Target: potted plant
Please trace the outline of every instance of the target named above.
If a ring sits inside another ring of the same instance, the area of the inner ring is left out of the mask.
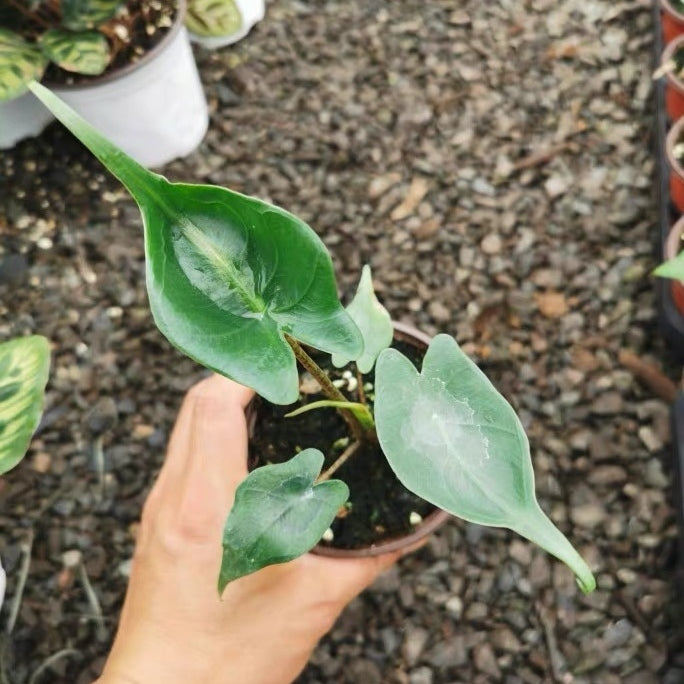
[[[660,65],[654,74],[654,79],[665,75],[665,104],[667,115],[671,121],[675,121],[684,115],[684,82],[682,78],[684,66],[684,35],[680,35],[669,43],[663,52]]]
[[[264,0],[188,0],[188,9],[185,24],[189,31],[190,40],[209,49],[215,49],[235,43],[245,37],[254,25],[263,19],[265,11]]]
[[[127,157],[50,91],[35,82],[30,88],[75,135],[116,175],[137,201],[143,217],[148,296],[157,327],[178,349],[207,367],[252,388],[265,400],[281,406],[297,402],[305,391],[296,364],[304,368],[303,383],[319,385],[326,398],[299,408],[297,414],[320,410],[339,411],[349,430],[342,453],[331,458],[303,443],[290,460],[255,468],[239,487],[223,533],[223,556],[218,586],[272,563],[284,562],[305,553],[327,536],[335,518],[348,515],[348,485],[329,476],[368,465],[359,454],[381,453],[392,471],[384,477],[396,477],[406,490],[439,509],[477,523],[511,528],[555,555],[572,569],[582,590],[593,591],[596,581],[585,562],[539,507],[534,495],[534,478],[527,439],[516,413],[451,337],[440,334],[429,343],[420,372],[403,351],[388,347],[392,333],[389,317],[375,299],[367,269],[353,303],[345,310],[338,299],[330,255],[313,230],[292,214],[257,199],[214,186],[170,183]],[[356,370],[342,371],[341,380],[364,389],[354,397],[347,396],[304,345],[336,366],[356,362]],[[384,527],[384,520],[366,520],[372,528]],[[371,385],[364,373],[375,369]]]
[[[26,90],[31,79],[43,80],[75,109],[91,120],[124,150],[146,166],[158,166],[192,151],[202,139],[208,126],[208,110],[183,21],[185,9],[184,0],[40,0],[30,3],[13,0],[0,10],[0,118],[0,147],[9,147],[21,138],[39,133],[49,120],[40,104]]]
[[[684,213],[684,141],[683,137],[684,129],[684,117],[675,122],[668,132],[665,141],[665,155],[668,163],[669,171],[669,188],[670,200],[679,213]]]
[[[680,313],[684,316],[684,244],[682,241],[684,238],[684,215],[676,221],[671,228],[664,247],[664,256],[666,261],[657,268],[654,272],[655,275],[672,279],[671,287],[672,297],[675,304]]]
[[[678,36],[684,33],[684,3],[680,0],[660,0],[661,14],[661,20],[664,43],[667,45]]]
[[[36,335],[12,340],[0,344],[0,476],[16,466],[26,453],[32,435],[38,425],[42,412],[45,388],[48,378],[50,359],[49,343],[44,337]],[[5,574],[0,562],[0,607],[3,600],[5,588]]]

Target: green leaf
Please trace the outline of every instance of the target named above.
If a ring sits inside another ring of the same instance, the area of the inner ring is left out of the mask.
[[[170,342],[196,361],[253,389],[273,403],[288,404],[298,399],[298,376],[295,357],[284,335],[329,353],[360,354],[362,338],[355,324],[339,303],[331,259],[323,243],[307,225],[290,213],[260,200],[214,186],[174,184],[140,166],[97,132],[50,91],[35,83],[30,87],[49,109],[120,179],[136,200],[142,213],[145,232],[147,290],[155,323]]]
[[[5,473],[18,464],[25,455],[32,435],[39,423],[43,408],[44,392],[48,377],[50,361],[49,342],[43,336],[32,336],[12,340],[0,344],[0,474]]]
[[[188,3],[185,24],[190,31],[201,36],[227,36],[237,33],[243,25],[243,19],[241,13],[234,0],[189,0]]]
[[[491,526],[508,527],[541,546],[567,564],[574,572],[583,591],[588,592],[595,588],[594,577],[585,562],[539,507],[534,494],[534,477],[527,438],[515,412],[476,365],[462,352],[452,337],[438,334],[430,343],[420,375],[408,359],[394,349],[383,350],[377,363],[375,413],[378,438],[391,467],[405,487],[435,505],[468,521]]]
[[[366,264],[363,268],[361,277],[356,294],[351,303],[347,306],[347,311],[359,328],[362,334],[364,342],[363,354],[357,358],[350,358],[339,354],[333,355],[332,360],[334,366],[341,367],[355,359],[358,368],[361,373],[367,373],[371,371],[380,352],[390,346],[393,338],[393,329],[391,319],[389,314],[376,298],[373,287],[370,267]]]
[[[653,271],[654,275],[684,281],[684,251],[675,257],[661,264]]]
[[[91,75],[98,75],[104,72],[109,63],[110,57],[109,44],[103,35],[95,31],[86,31],[76,32],[53,29],[44,33],[39,39],[39,43],[46,56],[61,68],[67,71]]]
[[[40,80],[49,61],[36,46],[23,40],[19,35],[11,31],[0,28],[0,101],[12,99],[21,95],[28,90],[29,83],[33,80]]]
[[[324,460],[323,454],[315,449],[305,449],[286,463],[264,466],[252,471],[236,490],[234,505],[226,521],[223,536],[223,552],[218,587],[221,593],[228,582],[256,571],[268,565],[286,562],[304,554],[314,546],[333,521],[337,512],[349,497],[349,490],[343,482],[336,479],[314,484]]]
[[[124,4],[124,0],[61,0],[62,14],[62,22],[63,26],[72,31],[79,31],[96,28],[114,16],[117,10]]]
[[[374,420],[371,412],[366,405],[356,402],[329,400],[320,400],[305,405],[291,412],[285,414],[285,417],[295,417],[311,410],[322,408],[336,408],[345,409],[351,412],[357,419],[363,428],[367,430],[374,430]]]

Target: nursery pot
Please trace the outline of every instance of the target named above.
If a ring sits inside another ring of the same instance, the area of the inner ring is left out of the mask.
[[[667,114],[671,121],[675,121],[684,115],[684,81],[673,73],[667,73],[665,84],[665,103]],[[674,58],[680,50],[684,55],[684,35],[680,35],[669,43],[663,52],[661,64],[665,64]]]
[[[11,148],[22,139],[39,135],[54,117],[30,91],[18,97],[7,101],[0,102],[0,149],[7,149]]]
[[[668,260],[678,255],[684,248],[684,216],[678,219],[671,228],[664,246],[664,258]],[[680,313],[684,316],[684,281],[671,279],[668,282],[671,289],[672,297],[675,304]]]
[[[378,445],[369,444],[350,458],[333,476],[345,482],[350,488],[351,511],[347,516],[343,513],[333,522],[334,540],[327,542],[322,541],[312,549],[312,553],[329,556],[353,558],[374,556],[414,546],[447,521],[451,516],[406,490],[397,479]],[[293,407],[279,407],[257,402],[250,420],[250,449],[254,449],[255,460],[250,460],[250,468],[293,455],[297,447],[315,447],[327,453],[333,441],[348,433],[339,415],[331,409],[319,409],[294,419],[282,418]],[[402,345],[402,351],[419,367],[430,340],[428,336],[406,325],[395,323],[394,344]],[[364,382],[372,382],[372,373],[363,377]],[[410,520],[416,512],[419,516],[418,521]]]
[[[667,45],[678,36],[684,34],[684,14],[676,9],[674,7],[670,0],[660,0],[661,12],[661,23],[662,27],[664,44]]]
[[[675,156],[674,149],[679,143],[684,131],[684,118],[680,118],[671,128],[667,134],[665,146],[665,151],[670,171],[669,185],[670,199],[679,213],[684,213],[684,168],[680,162]]]
[[[177,13],[173,25],[161,41],[137,62],[98,78],[74,85],[46,85],[65,101],[111,141],[144,166],[155,167],[191,153],[202,141],[208,126],[208,108],[184,24],[185,0],[179,0]]]
[[[234,0],[235,6],[241,17],[241,24],[236,30],[226,35],[212,36],[200,35],[189,30],[189,36],[191,41],[204,47],[210,49],[217,49],[234,43],[240,40],[246,36],[254,25],[264,18],[265,10],[265,5],[264,0]]]

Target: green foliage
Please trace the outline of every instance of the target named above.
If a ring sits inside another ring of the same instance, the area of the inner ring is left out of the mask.
[[[684,252],[682,252],[675,257],[659,265],[654,271],[654,275],[684,281]]]
[[[280,404],[292,403],[298,398],[298,376],[295,357],[285,335],[328,352],[358,356],[363,343],[358,329],[338,300],[331,258],[317,235],[303,221],[273,205],[216,186],[173,184],[145,169],[112,145],[48,90],[35,83],[31,89],[71,131],[120,179],[138,202],[144,221],[148,295],[155,323],[172,344],[201,364],[254,389],[270,401]]]
[[[95,31],[88,31],[76,32],[53,29],[46,32],[40,37],[39,44],[46,56],[61,68],[67,71],[91,75],[99,75],[105,70],[109,62],[110,56],[109,44],[103,35]]]
[[[18,97],[25,92],[32,80],[40,81],[50,60],[66,71],[87,75],[98,75],[104,72],[110,62],[110,47],[105,35],[95,30],[112,17],[126,0],[58,0],[57,5],[51,4],[49,13],[38,14],[45,0],[20,0],[19,4],[0,7],[0,21],[3,26],[13,26],[15,31],[0,27],[0,102]],[[34,23],[41,26],[43,31],[37,39],[27,31],[27,36],[20,35],[23,27]]]
[[[73,31],[82,31],[94,28],[102,24],[112,17],[120,7],[124,4],[124,0],[61,0],[62,12],[62,19],[64,27]]]
[[[189,30],[198,35],[210,37],[231,35],[238,32],[242,26],[243,20],[241,13],[234,0],[189,0],[186,13],[185,24]]]
[[[39,423],[43,407],[44,392],[48,377],[50,361],[50,353],[48,341],[42,336],[32,336],[8,341],[0,344],[0,474],[5,473],[18,464],[25,455],[31,437]]]
[[[315,449],[305,449],[286,463],[264,466],[252,471],[236,490],[234,505],[226,521],[223,536],[223,552],[218,587],[221,593],[228,582],[272,564],[289,561],[305,553],[315,545],[332,522],[338,510],[348,498],[349,490],[343,482],[334,479],[314,484],[324,460],[323,454]]]
[[[338,301],[331,260],[321,241],[306,224],[284,210],[225,189],[203,185],[172,184],[130,159],[45,88],[34,82],[30,88],[130,191],[140,206],[144,224],[148,293],[156,324],[173,344],[200,363],[251,387],[274,403],[289,403],[298,397],[297,369],[290,342],[295,339],[371,368],[379,351],[375,374],[375,425],[380,445],[398,478],[411,492],[468,521],[513,529],[564,561],[575,573],[583,591],[592,591],[596,583],[587,565],[537,505],[528,442],[515,412],[450,336],[438,335],[429,346],[420,374],[402,354],[375,341],[385,335],[387,319],[382,312],[369,324],[366,313],[377,308],[367,268],[348,314]],[[287,463],[257,469],[240,486],[225,529],[220,585],[272,563],[283,562],[306,552],[324,532],[348,494],[344,483],[313,484],[324,460],[318,451],[307,449]],[[327,391],[329,399],[309,405],[304,411],[323,405],[344,409],[346,418],[371,425],[367,407],[349,401],[331,385]],[[324,385],[323,372],[299,349],[298,358]],[[372,439],[372,430],[352,430],[356,440]],[[363,363],[364,337],[369,357]],[[359,449],[355,441],[348,454]]]
[[[588,567],[562,534],[539,508],[534,495],[534,477],[527,438],[515,412],[476,365],[462,352],[455,341],[447,335],[439,335],[433,339],[423,360],[422,372],[418,373],[409,360],[394,349],[382,351],[376,367],[376,393],[375,414],[378,438],[392,468],[404,486],[428,501],[466,520],[484,525],[508,527],[535,542],[566,563],[575,573],[581,588],[586,592],[595,589],[595,581]]]
[[[40,80],[49,60],[33,45],[25,41],[17,34],[9,30],[0,28],[0,101],[11,99],[19,96],[26,92],[31,81]]]
[[[373,416],[370,410],[366,405],[356,402],[328,400],[320,400],[305,405],[289,413],[285,414],[285,417],[294,417],[319,408],[339,408],[348,410],[354,415],[362,427],[367,430],[373,430],[375,426]]]
[[[366,264],[362,270],[362,274],[355,297],[346,309],[361,331],[364,341],[364,347],[362,355],[356,359],[345,358],[341,355],[333,355],[332,362],[337,367],[342,367],[350,361],[355,360],[360,373],[367,373],[371,371],[380,352],[391,345],[393,334],[393,329],[391,319],[389,314],[376,298],[373,287],[370,267]]]

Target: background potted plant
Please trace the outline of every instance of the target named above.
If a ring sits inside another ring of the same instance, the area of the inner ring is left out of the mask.
[[[664,256],[666,261],[662,264],[654,271],[655,275],[672,279],[671,288],[674,303],[681,314],[684,316],[684,245],[682,241],[684,237],[684,217],[680,217],[674,224],[671,229],[665,244],[665,252]]]
[[[230,45],[245,37],[254,25],[263,19],[265,12],[264,0],[188,0],[188,8],[185,23],[190,33],[190,40],[207,48],[214,49]]]
[[[684,66],[684,35],[680,35],[667,44],[663,52],[660,67],[653,76],[657,77],[665,75],[665,104],[667,115],[671,121],[675,121],[684,115],[684,82],[682,78],[682,70]]]
[[[0,476],[16,466],[21,460],[27,451],[30,439],[38,425],[42,413],[45,387],[47,382],[50,362],[50,354],[49,343],[44,337],[36,335],[7,341],[0,345]],[[5,574],[0,562],[0,606],[3,602],[5,587]]]
[[[155,2],[148,0],[43,0],[27,4],[13,1],[0,10],[0,106],[0,146],[8,147],[24,137],[40,132],[49,119],[44,116],[32,95],[24,94],[31,79],[47,81],[73,107],[91,120],[124,150],[144,165],[156,166],[189,153],[200,143],[208,125],[207,106],[183,22],[185,9],[184,0]]]
[[[661,20],[663,32],[663,38],[666,45],[678,36],[684,33],[684,4],[679,0],[660,0],[661,14]]]
[[[177,348],[207,367],[254,388],[265,399],[276,404],[291,404],[300,398],[299,362],[329,397],[305,409],[329,407],[341,411],[350,433],[346,459],[353,468],[361,461],[351,457],[376,438],[394,474],[406,489],[440,509],[481,524],[511,528],[557,556],[573,570],[583,591],[593,591],[596,582],[588,566],[536,503],[528,440],[514,411],[451,337],[440,334],[429,343],[420,372],[400,350],[388,348],[389,318],[373,297],[368,271],[349,310],[344,309],[338,299],[330,255],[317,235],[296,216],[257,199],[214,186],[173,184],[150,172],[125,155],[47,89],[34,82],[30,88],[77,137],[120,179],[139,204],[145,229],[146,279],[151,307],[157,326]],[[286,462],[255,468],[240,486],[225,527],[219,590],[229,581],[268,565],[289,560],[308,551],[324,536],[337,515],[342,515],[349,492],[346,483],[329,478],[335,465],[322,471],[325,456],[316,449],[305,448]],[[335,366],[356,360],[360,386],[366,385],[362,373],[377,359],[371,397],[352,402],[303,348],[302,344],[332,355]]]

